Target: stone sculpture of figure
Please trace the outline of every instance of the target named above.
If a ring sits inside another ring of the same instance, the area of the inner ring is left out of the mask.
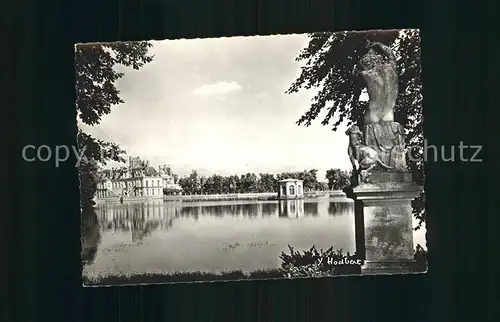
[[[365,114],[364,119],[365,124],[378,123],[379,121],[390,122],[394,122],[394,115],[393,111],[398,94],[398,77],[395,57],[391,49],[387,46],[378,42],[369,42],[367,45],[368,51],[360,60],[353,70],[353,74],[362,76],[366,83],[369,100],[369,107]]]
[[[361,170],[365,170],[369,171],[378,166],[383,168],[387,170],[395,168],[386,164],[380,159],[379,154],[376,150],[366,145],[362,144],[362,135],[363,135],[358,126],[353,125],[345,132],[349,137],[348,156],[349,154],[350,161],[353,167],[353,172],[356,173],[360,172]],[[356,161],[359,164],[356,167]]]
[[[406,164],[405,151],[404,129],[400,124],[394,121],[394,109],[398,93],[398,76],[395,56],[389,47],[377,42],[367,42],[367,53],[363,55],[353,69],[353,75],[362,77],[366,85],[369,97],[369,103],[364,115],[364,126],[362,131],[356,126],[352,126],[346,133],[349,137],[349,157],[353,166],[354,173],[359,175],[361,181],[368,177],[370,172],[404,172],[408,171]],[[356,161],[360,166],[355,167]]]

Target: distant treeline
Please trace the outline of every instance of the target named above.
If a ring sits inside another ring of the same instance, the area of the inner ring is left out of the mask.
[[[315,191],[334,190],[341,189],[349,185],[350,172],[339,169],[331,169],[327,171],[326,176],[327,182],[319,182],[317,178],[318,169],[313,169],[296,172],[286,172],[277,174],[261,173],[260,174],[250,173],[239,175],[222,176],[217,174],[207,177],[201,176],[194,170],[190,175],[179,179],[178,183],[182,188],[184,194],[194,195],[197,194],[218,194],[275,192],[278,188],[278,181],[289,178],[303,180],[304,191]]]

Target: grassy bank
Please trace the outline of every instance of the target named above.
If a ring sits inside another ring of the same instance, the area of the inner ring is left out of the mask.
[[[341,265],[332,264],[328,259],[335,261],[343,260],[356,261],[357,255],[343,254],[341,250],[333,250],[333,247],[326,250],[316,250],[315,245],[311,249],[300,252],[295,250],[289,246],[289,253],[282,252],[280,256],[281,262],[281,268],[277,269],[259,270],[247,273],[237,270],[218,273],[198,272],[190,272],[160,273],[146,274],[146,273],[98,276],[83,275],[83,284],[88,286],[99,285],[128,285],[185,282],[224,281],[230,281],[262,279],[301,278],[324,277],[347,275],[357,275],[361,274],[361,267],[355,264]],[[417,247],[415,254],[416,263],[412,268],[412,272],[417,273],[425,272],[427,267],[427,254],[421,247]]]
[[[283,278],[283,272],[279,269],[275,269],[273,270],[264,270],[247,273],[238,270],[219,273],[197,272],[179,272],[168,274],[159,273],[145,274],[113,275],[98,277],[83,276],[83,284],[88,286],[99,285],[121,285],[144,284],[164,283],[187,282],[223,281],[230,281],[258,279],[279,278]]]

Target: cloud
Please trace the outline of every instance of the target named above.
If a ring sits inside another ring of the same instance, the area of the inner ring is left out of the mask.
[[[265,99],[268,95],[269,94],[268,91],[264,90],[265,91],[262,91],[256,94],[255,97],[256,100],[261,100]]]
[[[242,88],[239,84],[233,81],[231,82],[219,82],[212,84],[206,84],[199,87],[194,90],[193,91],[194,94],[201,95],[211,96],[212,95],[219,95],[237,91],[240,91]]]

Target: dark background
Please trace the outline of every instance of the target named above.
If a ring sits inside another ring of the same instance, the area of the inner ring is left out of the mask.
[[[493,18],[493,8],[481,8],[454,1],[345,1],[268,0],[264,1],[164,0],[123,1],[107,0],[41,1],[8,1],[15,9],[4,11],[2,22],[10,32],[3,44],[4,58],[2,95],[7,111],[2,119],[3,140],[9,152],[2,158],[4,186],[2,190],[2,249],[0,321],[197,321],[363,321],[484,321],[494,318],[493,293],[498,286],[493,267],[485,264],[494,260],[492,250],[497,208],[493,175],[498,171],[486,166],[494,157],[488,147],[493,145],[497,91],[491,88],[497,81],[493,59],[493,24],[487,26],[488,18]],[[82,288],[80,279],[79,206],[78,180],[74,160],[56,169],[52,163],[29,163],[21,161],[21,150],[24,145],[74,145],[76,133],[73,58],[73,44],[77,42],[207,37],[384,28],[406,28],[421,28],[424,95],[425,137],[433,145],[483,144],[482,163],[429,163],[426,168],[427,175],[429,271],[427,275],[361,277],[290,281],[286,280],[192,284],[134,287]]]

